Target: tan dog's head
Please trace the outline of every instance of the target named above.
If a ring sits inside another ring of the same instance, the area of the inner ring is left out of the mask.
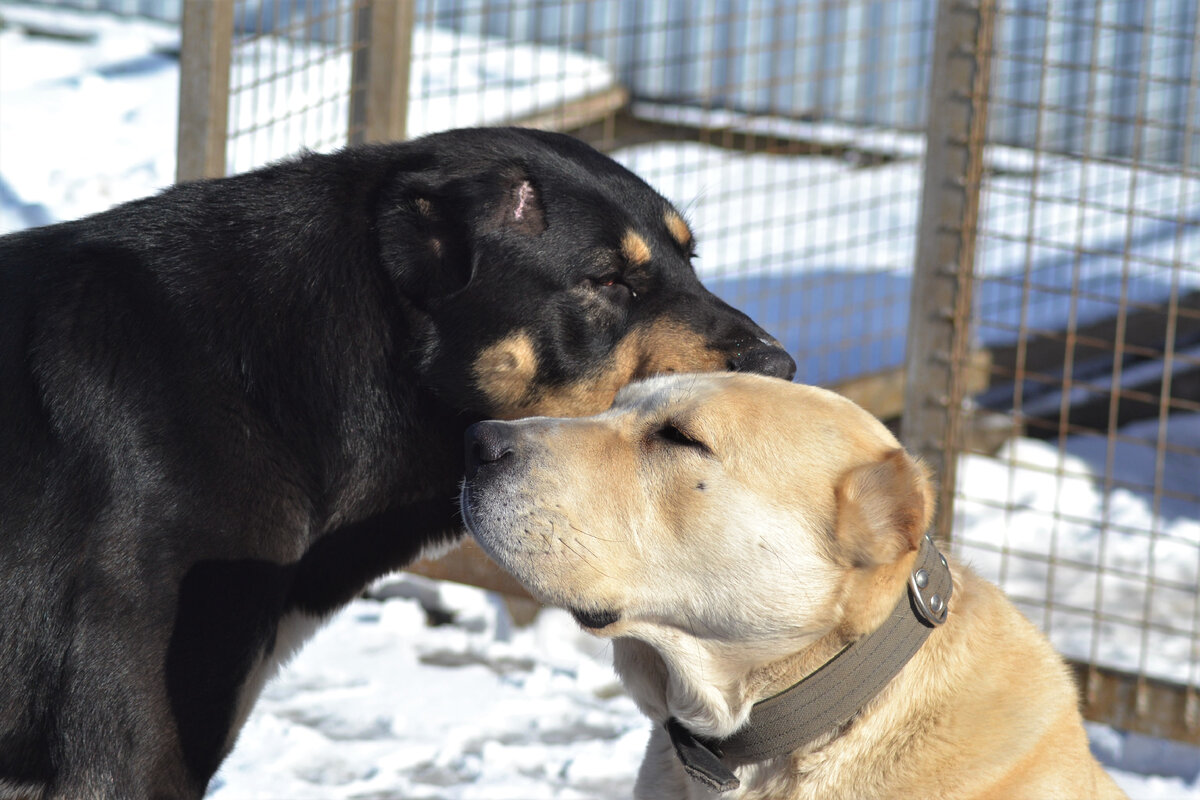
[[[751,704],[788,674],[781,665],[822,641],[845,642],[878,625],[895,604],[932,511],[933,493],[924,468],[905,454],[887,428],[855,404],[828,391],[752,375],[716,374],[657,378],[623,388],[611,410],[593,417],[480,423],[468,432],[468,472],[460,504],[468,527],[485,550],[541,599],[567,608],[594,634],[613,638],[616,665],[635,700],[653,720],[675,716],[699,734],[725,737],[743,724]]]

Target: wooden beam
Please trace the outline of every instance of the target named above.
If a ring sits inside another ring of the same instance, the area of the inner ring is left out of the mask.
[[[832,390],[854,401],[880,419],[887,420],[900,417],[904,412],[906,370],[903,366],[892,369],[859,376],[827,386]],[[991,371],[991,355],[987,350],[977,349],[970,352],[964,366],[964,390],[966,395],[978,394],[988,388]]]
[[[406,138],[415,0],[371,0],[356,8],[354,21],[355,47],[352,62],[349,142],[355,144],[366,142],[394,141]]]
[[[599,122],[614,115],[629,103],[629,92],[622,86],[614,86],[609,88],[563,104],[550,110],[542,111],[518,118],[503,124],[554,131],[573,131]]]
[[[1082,713],[1086,718],[1108,724],[1122,730],[1132,731],[1159,738],[1165,738],[1200,746],[1200,690],[1193,686],[1181,685],[1076,661],[1070,660],[1068,664],[1074,674],[1082,696]]]
[[[233,29],[233,0],[185,0],[182,14],[176,182],[225,176],[230,75]]]
[[[1078,327],[1070,337],[1067,331],[1039,333],[1025,337],[1023,371],[1037,373],[1060,372],[1066,360],[1068,341],[1073,342],[1073,361],[1077,364],[1096,358],[1111,358],[1116,348],[1117,320],[1116,316]],[[1164,302],[1157,308],[1141,308],[1130,311],[1126,316],[1123,344],[1124,353],[1136,356],[1160,357],[1165,349],[1170,321],[1168,303]],[[1194,291],[1178,297],[1175,325],[1175,347],[1200,337],[1200,291]],[[992,348],[994,363],[1000,374],[1014,375],[1022,349],[1015,345]]]
[[[937,5],[921,204],[908,326],[902,441],[910,451],[922,457],[938,477],[938,497],[934,531],[943,542],[951,539],[956,483],[957,458],[962,436],[965,365],[970,347],[976,230],[983,175],[995,0],[980,0],[974,3],[941,3]]]

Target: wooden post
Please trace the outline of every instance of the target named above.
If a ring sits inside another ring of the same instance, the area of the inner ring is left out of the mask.
[[[185,0],[182,15],[176,182],[224,176],[226,169],[226,149],[233,26],[233,0]]]
[[[415,0],[367,0],[356,8],[354,22],[354,52],[352,64],[349,140],[352,144],[376,141],[402,140],[406,137],[408,101]]]
[[[994,0],[942,0],[938,6],[927,123],[926,152],[915,268],[911,290],[902,439],[909,450],[920,455],[934,469],[939,481],[938,512],[934,533],[945,542],[950,538],[956,477],[956,457],[960,444],[971,319],[975,239],[982,179]]]

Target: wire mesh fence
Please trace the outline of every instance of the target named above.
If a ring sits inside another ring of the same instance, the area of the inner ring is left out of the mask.
[[[353,0],[324,3],[304,13],[285,13],[287,7],[237,0],[233,6],[237,28],[233,37],[230,76],[227,169],[232,174],[293,154],[301,149],[326,150],[346,145],[349,133],[350,93],[355,42],[354,29],[359,4]]]
[[[1159,715],[1156,724],[1196,741],[1198,716],[1196,688],[1200,683],[1200,440],[1194,434],[1200,402],[1200,171],[1197,159],[1198,30],[1195,4],[1075,2],[1044,7],[998,2],[991,51],[993,87],[986,98],[991,125],[975,257],[973,335],[992,354],[991,387],[976,397],[978,407],[1007,415],[1005,443],[999,447],[965,446],[955,501],[954,531],[958,548],[1004,588],[1067,656],[1085,664],[1087,699],[1096,715],[1156,716],[1150,702],[1160,681],[1182,689],[1170,699],[1178,716]],[[1026,147],[1008,147],[1016,122],[1034,138]],[[1124,681],[1130,691],[1119,703],[1107,683]]]
[[[782,339],[799,364],[798,380],[839,388],[883,418],[930,418],[906,433],[946,474],[942,525],[958,552],[1004,588],[1080,668],[1090,716],[1180,739],[1200,740],[1200,277],[1200,64],[1196,0],[1063,0],[1059,2],[899,0],[637,2],[633,0],[313,0],[236,0],[224,165],[239,171],[303,148],[324,149],[390,132],[409,136],[463,125],[520,124],[564,130],[589,141],[635,170],[687,213],[699,241],[698,271],[709,286]],[[388,124],[370,122],[379,72],[393,76]]]

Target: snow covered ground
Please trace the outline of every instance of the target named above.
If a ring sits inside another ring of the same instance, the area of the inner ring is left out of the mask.
[[[213,798],[610,798],[628,794],[647,728],[612,676],[605,647],[581,634],[565,614],[545,610],[531,628],[515,628],[498,598],[474,589],[398,575],[338,615],[269,688],[212,789]],[[647,145],[617,154],[688,211],[702,243],[701,271],[711,285],[778,334],[799,357],[803,379],[816,382],[894,365],[902,356],[920,174],[912,137],[858,133],[835,127],[808,131],[815,138],[849,139],[863,151],[890,151],[894,159],[869,168],[843,158],[748,156],[690,144]],[[1125,442],[1111,460],[1115,490],[1103,491],[1110,458],[1102,443],[1074,437],[1061,448],[1025,439],[1010,443],[996,458],[968,457],[961,471],[966,502],[959,507],[959,551],[1011,593],[1067,654],[1200,685],[1191,645],[1200,559],[1200,507],[1124,487],[1153,475],[1152,451]],[[91,213],[165,187],[173,178],[177,77],[177,32],[169,27],[93,15],[50,13],[2,2],[0,37],[0,233]],[[1127,243],[1144,263],[1175,262],[1181,286],[1200,284],[1200,231],[1196,226],[1200,181],[1045,157],[1037,202],[1029,205],[1029,154],[997,149],[991,156],[1007,173],[993,182],[984,224],[994,234],[980,261],[986,273],[999,276],[1030,260],[1039,283],[1059,287],[1070,268],[1056,253],[1013,245],[1034,225],[1041,240],[1062,236],[1064,248],[1081,229],[1100,252]],[[611,75],[603,64],[545,49],[533,52],[431,30],[416,38],[432,58],[456,59],[453,86],[441,69],[416,70],[413,118],[419,131],[491,120],[448,116],[456,105],[505,116],[608,85]],[[1200,797],[1200,750],[1091,726],[1094,747],[1134,798]],[[1102,313],[1113,290],[1112,262],[1100,257],[1081,265],[1096,305],[1079,311]],[[1162,473],[1180,492],[1195,494],[1196,459],[1182,457]],[[1175,415],[1169,441],[1200,449],[1200,417]],[[1121,620],[1142,614],[1185,632],[1143,634]],[[285,138],[237,151],[256,162],[296,143]],[[1162,297],[1163,286],[1150,271],[1131,285],[1140,298]],[[1130,230],[1117,212],[1131,196],[1146,213]],[[1060,319],[1061,307],[1048,300],[1030,309],[1039,321]],[[525,86],[517,100],[497,101],[495,82]],[[821,354],[838,341],[864,339],[835,359]],[[30,36],[16,24],[22,20],[66,35]],[[1004,325],[980,332],[986,342],[1004,341]],[[1088,618],[1096,607],[1116,619],[1095,627]],[[1149,599],[1143,586],[1150,575],[1163,584]],[[1137,428],[1124,433],[1153,441],[1156,431]],[[293,45],[277,42],[264,48],[274,56]],[[1056,606],[1047,614],[1036,600],[1050,596]],[[1049,554],[1071,563],[1047,570]],[[1096,579],[1096,565],[1121,573]],[[999,320],[1006,298],[991,297]]]
[[[543,610],[531,628],[514,629],[497,598],[475,589],[402,575],[379,584],[373,594],[383,600],[358,600],[332,620],[268,689],[212,786],[211,800],[254,798],[340,799],[345,798],[418,798],[511,800],[572,799],[609,800],[628,797],[650,727],[613,679],[607,646],[581,633],[565,611]],[[1196,749],[1089,725],[1094,749],[1132,798],[1200,798],[1200,754]],[[429,628],[422,603],[441,618],[454,614],[454,623]]]
[[[628,796],[647,733],[647,724],[616,682],[604,647],[583,633],[565,612],[543,611],[534,627],[514,630],[497,598],[475,589],[400,575],[376,588],[391,599],[358,601],[334,619],[267,690],[234,752],[213,783],[212,800],[235,800],[246,797],[333,798],[367,797],[424,798],[614,798]],[[453,624],[429,627],[421,604],[395,595],[420,595],[431,609],[456,616]]]
[[[1156,419],[1131,424],[1120,431],[1128,440],[1117,442],[1111,469],[1106,469],[1107,443],[1103,437],[1071,437],[1062,450],[1052,443],[1022,439],[1008,441],[995,458],[964,456],[960,476],[963,497],[956,499],[956,545],[960,555],[1007,591],[1031,618],[1047,630],[1056,647],[1068,656],[1186,684],[1200,685],[1200,667],[1194,655],[1195,637],[1178,631],[1194,630],[1197,602],[1197,563],[1200,558],[1200,501],[1175,499],[1170,492],[1197,496],[1197,458],[1167,454],[1161,484],[1166,495],[1155,505],[1152,491],[1136,488],[1154,483]],[[1200,449],[1200,415],[1175,414],[1168,421],[1166,440],[1194,452]],[[1106,493],[1102,475],[1110,473],[1116,486]],[[1098,623],[1093,613],[1097,608],[1106,619]]]

